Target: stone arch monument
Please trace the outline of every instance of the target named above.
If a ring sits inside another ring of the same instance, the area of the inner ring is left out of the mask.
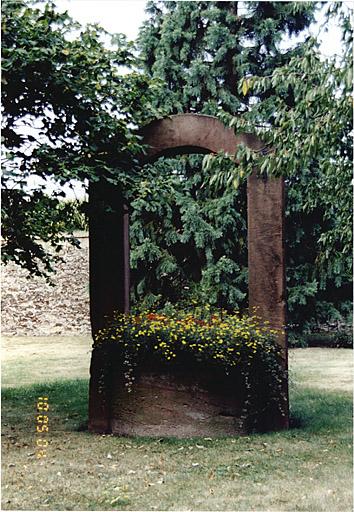
[[[259,177],[256,170],[247,180],[249,307],[257,307],[257,314],[270,322],[271,327],[282,330],[286,323],[286,316],[284,242],[284,182],[282,178],[269,178]],[[90,311],[93,336],[104,325],[105,317],[111,315],[114,311],[129,312],[129,225],[128,210],[119,191],[114,186],[104,182],[90,184],[90,204],[94,213],[90,219]],[[233,156],[238,145],[243,144],[255,151],[262,151],[264,145],[260,139],[254,135],[245,133],[235,134],[233,130],[224,126],[217,118],[198,114],[180,114],[154,121],[142,130],[144,144],[149,146],[148,152],[142,159],[142,163],[164,156],[189,153],[215,153],[223,151]],[[112,432],[112,407],[110,395],[106,393],[104,400],[99,391],[99,374],[103,363],[102,356],[93,350],[90,373],[89,430],[97,432]],[[287,346],[286,335],[279,333],[278,340],[283,349],[285,367],[287,367]],[[274,428],[288,428],[288,414],[273,421]],[[288,411],[287,397],[285,407]]]

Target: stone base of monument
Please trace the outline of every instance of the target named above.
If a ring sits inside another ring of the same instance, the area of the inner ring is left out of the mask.
[[[237,367],[227,375],[223,368],[214,364],[200,363],[188,359],[172,363],[162,362],[149,357],[139,362],[134,372],[135,378],[129,392],[123,363],[119,356],[111,351],[104,356],[103,352],[94,352],[91,367],[89,421],[89,431],[125,436],[175,437],[179,438],[190,437],[204,437],[237,436],[248,433],[252,430],[261,431],[275,430],[288,427],[285,419],[276,412],[263,410],[264,398],[260,397],[258,417],[246,418],[244,411],[245,392],[242,378]],[[105,365],[104,360],[108,361],[109,370],[106,375],[102,393],[102,369]]]
[[[214,368],[196,367],[178,367],[154,366],[139,369],[130,393],[119,375],[112,379],[112,389],[111,430],[113,434],[121,435],[190,437],[197,436],[232,436],[246,433],[241,419],[242,409],[242,394],[234,377]]]

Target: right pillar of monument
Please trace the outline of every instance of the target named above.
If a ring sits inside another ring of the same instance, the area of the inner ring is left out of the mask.
[[[286,328],[286,288],[284,236],[285,187],[283,178],[270,178],[261,176],[255,171],[248,179],[247,187],[248,235],[249,303],[250,313],[254,310],[256,315],[270,322],[270,328],[278,330],[277,337],[283,351],[284,367],[287,372],[288,358]],[[289,424],[288,389],[287,378],[284,384],[283,395],[284,399],[283,408],[285,415],[269,419],[274,428],[288,428]]]

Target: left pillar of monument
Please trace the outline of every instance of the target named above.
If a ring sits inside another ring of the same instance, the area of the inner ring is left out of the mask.
[[[90,312],[92,335],[95,336],[114,312],[129,312],[129,219],[127,206],[121,193],[117,187],[104,181],[89,185],[89,261],[90,283]],[[110,432],[110,412],[111,406],[109,381],[112,368],[112,356],[110,347],[93,348],[90,369],[89,410],[89,430],[102,433]]]

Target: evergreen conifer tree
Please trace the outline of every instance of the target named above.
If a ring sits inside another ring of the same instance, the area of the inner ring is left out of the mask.
[[[269,105],[269,124],[273,123],[274,99],[278,92],[274,86],[250,92],[239,87],[243,78],[250,76],[269,77],[277,69],[284,67],[295,57],[302,55],[304,44],[291,44],[290,50],[281,44],[285,38],[298,35],[312,23],[318,3],[312,2],[165,2],[157,0],[148,2],[147,11],[150,17],[141,29],[139,43],[143,65],[147,73],[162,84],[154,96],[154,108],[161,115],[189,112],[217,115],[225,113],[241,117],[249,112],[258,101]],[[155,183],[159,175],[167,176],[179,165],[185,172],[183,181],[172,180],[173,193],[165,195],[159,190],[149,199],[156,204],[156,219],[152,220],[141,202],[134,204],[140,210],[134,212],[133,235],[133,262],[135,269],[135,289],[138,297],[146,296],[148,287],[153,291],[153,297],[160,295],[175,302],[179,297],[191,297],[231,308],[247,305],[246,202],[244,186],[232,191],[203,191],[202,207],[196,191],[203,181],[200,159],[187,157],[188,166],[177,161],[162,161],[149,169]],[[306,173],[297,180],[292,180],[293,189],[288,196],[287,217],[287,246],[290,305],[290,321],[304,324],[323,309],[323,298],[327,301],[324,309],[333,313],[333,308],[328,307],[328,291],[333,289],[333,281],[325,279],[321,289],[315,270],[317,253],[317,241],[324,222],[324,210],[320,206],[303,212],[302,202],[306,199],[306,181],[312,178]],[[143,255],[141,242],[134,234],[144,232],[148,227],[149,234],[144,238],[155,247]],[[333,303],[337,306],[346,294],[348,277],[344,275]],[[282,98],[291,108],[295,105],[293,92],[290,86],[283,94]],[[228,205],[227,213],[220,208],[218,220],[210,214],[217,204]],[[180,232],[184,235],[179,237],[179,254],[168,241]],[[200,220],[202,210],[208,231],[213,234],[213,242],[204,236],[206,227]],[[192,256],[194,271],[187,272],[186,255]],[[160,268],[171,269],[171,274],[165,272],[161,277]],[[227,162],[223,161],[218,165],[227,166]],[[194,222],[187,222],[186,217],[192,218]]]
[[[289,61],[299,50],[299,46],[287,51],[281,50],[279,44],[283,41],[285,36],[297,35],[314,20],[315,3],[289,2],[280,2],[190,1],[182,2],[157,0],[148,2],[147,11],[150,16],[147,22],[142,27],[139,39],[142,60],[146,71],[155,78],[159,78],[164,85],[161,89],[161,94],[156,96],[156,104],[164,109],[167,113],[196,112],[213,115],[217,114],[221,109],[234,115],[244,113],[249,107],[249,96],[245,96],[238,89],[239,80],[248,75],[267,76],[276,68]]]

